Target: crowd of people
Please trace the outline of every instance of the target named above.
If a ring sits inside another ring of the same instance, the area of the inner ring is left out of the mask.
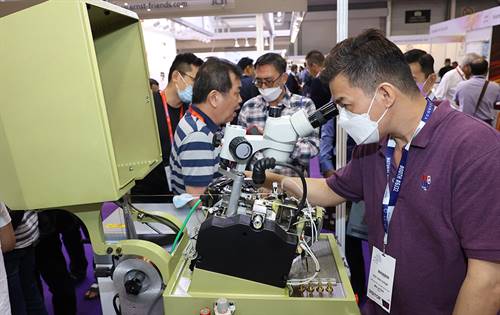
[[[269,116],[291,115],[301,110],[311,113],[331,100],[337,104],[340,114],[311,135],[298,139],[289,161],[308,176],[314,158],[318,156],[322,178],[307,178],[309,203],[329,208],[344,202],[364,201],[368,238],[372,254],[394,259],[390,300],[381,305],[366,286],[371,280],[364,272],[361,240],[351,238],[345,248],[351,271],[353,288],[364,305],[363,312],[367,314],[385,314],[388,302],[393,314],[496,314],[500,306],[500,198],[494,189],[500,185],[500,134],[493,127],[495,105],[500,102],[500,85],[487,79],[488,60],[474,53],[467,54],[454,68],[448,58],[437,74],[434,70],[434,57],[422,50],[414,49],[404,53],[377,30],[369,30],[334,46],[327,56],[315,49],[306,55],[304,66],[291,65],[278,53],[265,53],[256,60],[245,57],[235,64],[226,60],[212,57],[204,61],[190,52],[177,55],[163,84],[151,79],[163,162],[135,186],[131,195],[135,202],[169,202],[173,195],[185,193],[200,197],[218,174],[220,147],[214,146],[213,137],[228,123],[241,125],[250,135],[263,135]],[[0,298],[0,313],[5,314],[46,314],[38,279],[40,273],[52,292],[55,314],[76,315],[74,283],[86,275],[87,262],[82,260],[80,227],[77,221],[63,213],[11,212],[1,203],[0,234],[4,263],[0,263],[0,296],[10,296],[10,301]],[[340,169],[335,168],[337,123],[348,133],[348,165]],[[268,184],[279,181],[289,193],[300,195],[287,170],[281,169],[268,177]],[[68,252],[72,252],[69,271],[61,251],[61,235]]]

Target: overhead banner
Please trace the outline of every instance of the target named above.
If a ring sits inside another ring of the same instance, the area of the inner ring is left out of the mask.
[[[490,62],[489,75],[489,80],[494,81],[500,84],[500,25],[496,25],[493,29],[491,40]]]
[[[197,11],[202,10],[219,10],[223,8],[235,8],[235,0],[195,0],[173,1],[134,1],[132,0],[128,2],[118,1],[113,1],[115,4],[127,9],[138,12],[151,12],[159,10],[164,12],[167,11],[177,12],[195,10]]]
[[[469,15],[454,19],[431,25],[429,34],[431,38],[435,37],[450,36],[465,35],[465,33],[474,30],[489,27],[500,24],[500,5],[491,9],[479,12]]]

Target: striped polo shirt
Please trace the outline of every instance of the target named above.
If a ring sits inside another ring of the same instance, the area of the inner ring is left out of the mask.
[[[218,174],[220,147],[215,148],[212,142],[214,134],[219,128],[212,120],[194,104],[186,113],[177,126],[174,138],[174,146],[170,156],[170,163],[172,170],[172,189],[175,194],[180,194],[185,192],[185,186],[202,187],[207,187]]]
[[[38,216],[37,212],[33,211],[25,211],[25,212],[20,224],[16,227],[15,231],[16,241],[15,249],[25,248],[31,245],[37,241],[39,237]]]

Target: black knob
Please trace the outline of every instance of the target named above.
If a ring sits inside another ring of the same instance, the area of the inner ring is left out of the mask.
[[[223,137],[223,133],[221,132],[215,132],[214,137],[213,135],[212,143],[215,149],[221,145]]]
[[[143,286],[143,283],[146,276],[143,272],[133,270],[135,271],[130,271],[126,277],[127,279],[124,284],[127,294],[136,295],[140,293]]]
[[[252,145],[243,137],[237,137],[233,139],[232,139],[229,145],[229,149],[231,154],[235,159],[244,161],[250,158],[252,154],[253,150]]]

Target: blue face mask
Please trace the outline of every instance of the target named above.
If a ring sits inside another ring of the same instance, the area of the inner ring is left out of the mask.
[[[183,207],[187,204],[192,200],[195,198],[191,195],[186,193],[182,193],[184,194],[174,196],[173,199],[173,203],[175,207],[175,208],[179,209]]]
[[[183,77],[181,75],[181,78],[184,82],[186,84],[186,88],[183,90],[179,90],[177,87],[177,93],[181,101],[186,104],[190,104],[192,103],[193,87],[192,85],[188,85],[185,81]]]

